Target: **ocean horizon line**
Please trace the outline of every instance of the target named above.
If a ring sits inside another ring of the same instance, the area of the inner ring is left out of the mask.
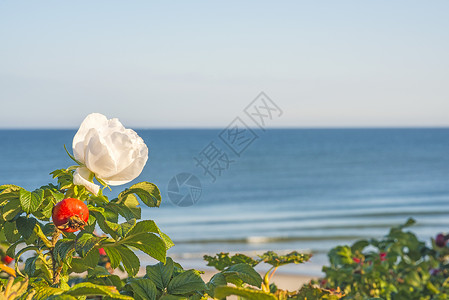
[[[262,128],[255,126],[249,126],[247,127],[253,130],[265,130],[269,131],[274,130],[408,130],[431,129],[449,129],[449,125],[443,126],[340,126],[333,127],[329,126],[309,126],[311,127],[303,126],[284,126],[274,127],[276,126]],[[79,128],[71,127],[0,127],[0,131],[67,131],[71,130],[75,131]],[[168,130],[166,131],[175,130],[179,131],[182,130],[221,130],[227,128],[226,126],[222,127],[215,126],[207,127],[140,127],[131,127],[135,130]]]

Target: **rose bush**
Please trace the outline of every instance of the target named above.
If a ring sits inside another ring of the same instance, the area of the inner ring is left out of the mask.
[[[73,178],[75,184],[85,186],[88,190],[97,195],[100,187],[92,181],[94,177],[102,183],[109,185],[121,185],[129,182],[135,179],[142,171],[148,159],[148,149],[143,140],[135,131],[125,128],[117,118],[108,120],[104,115],[97,113],[92,113],[85,118],[80,127],[73,140],[73,154],[75,159],[80,163],[80,167],[76,169]]]
[[[449,265],[448,261],[449,255],[449,250],[445,245],[441,245],[441,234],[437,236],[430,247],[424,242],[419,240],[415,234],[404,230],[416,222],[410,218],[405,224],[392,228],[388,234],[382,239],[361,240],[357,241],[351,246],[338,246],[332,249],[329,253],[330,266],[323,267],[326,277],[319,282],[322,288],[329,289],[341,289],[345,295],[344,299],[370,299],[403,300],[417,299],[422,300],[430,300],[449,299]]]
[[[322,295],[324,299],[339,299],[339,294],[309,286],[299,292],[290,292],[279,290],[269,280],[278,267],[286,264],[306,262],[310,256],[295,252],[282,256],[269,251],[255,260],[240,254],[232,257],[222,253],[215,257],[205,257],[209,264],[220,270],[206,285],[197,270],[185,270],[166,255],[168,249],[174,245],[168,236],[162,232],[153,220],[141,220],[141,205],[158,208],[162,200],[157,186],[149,182],[140,182],[123,191],[110,200],[93,180],[97,179],[103,186],[128,183],[139,175],[148,159],[148,149],[141,138],[133,131],[125,128],[117,119],[108,120],[102,114],[90,114],[83,122],[73,140],[73,155],[68,153],[79,165],[51,172],[58,184],[50,183],[31,192],[14,184],[0,185],[0,275],[0,299],[84,299],[88,298],[123,299],[221,299],[229,295],[236,295],[252,299],[311,299],[311,295]],[[145,277],[135,277],[142,268],[136,250],[159,261],[157,265],[147,266]],[[263,262],[272,266],[263,278],[252,267]],[[123,279],[112,273],[118,268],[127,273],[128,277]],[[14,261],[14,269],[6,265]]]

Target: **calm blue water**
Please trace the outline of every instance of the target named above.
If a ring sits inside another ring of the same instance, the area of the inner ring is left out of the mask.
[[[240,157],[233,154],[218,138],[219,130],[137,130],[150,148],[150,158],[142,174],[134,183],[143,180],[152,181],[160,187],[163,199],[161,208],[144,209],[144,217],[153,219],[177,244],[169,253],[176,258],[194,263],[205,253],[213,253],[224,250],[252,253],[268,249],[284,251],[293,250],[310,250],[316,254],[311,263],[300,267],[300,272],[316,272],[325,260],[325,253],[330,247],[362,237],[379,237],[385,234],[390,226],[402,223],[411,215],[419,221],[413,230],[426,240],[440,231],[449,231],[449,129],[290,129],[257,131],[259,138],[244,151]],[[63,149],[64,143],[70,148],[75,130],[0,130],[0,184],[13,183],[32,190],[51,181],[49,171],[73,165]],[[167,198],[167,184],[172,177],[181,172],[194,173],[201,181],[203,189],[199,202],[190,207],[177,207]],[[193,158],[212,141],[234,161],[213,183],[195,163]],[[122,188],[114,188],[113,193],[119,192]]]

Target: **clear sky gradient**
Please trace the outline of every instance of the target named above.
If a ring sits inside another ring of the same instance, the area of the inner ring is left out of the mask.
[[[332,127],[449,126],[449,1],[158,1],[12,1],[0,1],[0,128],[76,128],[88,113],[97,112],[121,119],[126,126],[145,128],[188,127],[224,127],[261,91],[265,91],[284,111],[283,116],[269,125],[276,127]]]

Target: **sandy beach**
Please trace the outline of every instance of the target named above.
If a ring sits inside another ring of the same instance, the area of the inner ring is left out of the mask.
[[[284,273],[278,273],[276,272],[270,282],[275,283],[279,289],[293,291],[297,290],[305,284],[309,282],[313,279],[317,279],[318,277],[309,276],[305,275],[290,274]],[[217,272],[209,271],[209,270],[202,274],[203,281],[208,282],[210,279]],[[262,277],[265,274],[261,274]]]
[[[278,288],[283,290],[294,291],[299,289],[305,284],[309,282],[313,279],[317,279],[319,277],[315,276],[293,274],[278,272],[276,272],[270,282],[276,284]],[[205,270],[198,267],[198,270],[205,272],[201,276],[206,283],[209,282],[210,278],[218,272],[218,271],[207,269],[209,270]],[[127,277],[127,273],[116,270],[114,274],[118,275],[123,278]],[[145,268],[140,268],[139,273],[138,271],[137,277],[141,277],[145,275],[146,271]],[[263,277],[265,275],[262,273],[259,274]]]

